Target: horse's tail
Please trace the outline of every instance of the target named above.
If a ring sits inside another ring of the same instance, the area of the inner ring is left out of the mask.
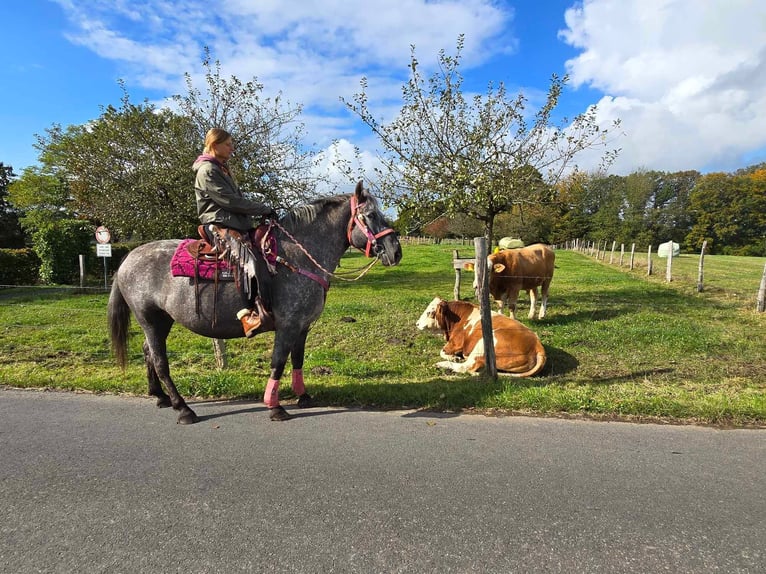
[[[119,287],[119,272],[114,278],[109,300],[108,305],[108,319],[111,343],[112,349],[118,364],[121,368],[125,369],[127,362],[127,345],[130,321],[130,309]]]

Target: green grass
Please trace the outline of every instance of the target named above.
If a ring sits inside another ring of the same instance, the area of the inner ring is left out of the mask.
[[[413,324],[434,295],[451,298],[454,284],[450,245],[405,245],[403,263],[394,269],[378,266],[357,282],[333,281],[324,313],[308,336],[305,370],[307,389],[323,405],[536,414],[742,426],[766,426],[766,314],[755,313],[755,298],[765,259],[706,256],[705,291],[696,293],[697,257],[683,256],[675,260],[674,282],[664,283],[664,260],[655,260],[655,275],[647,279],[645,266],[631,272],[579,253],[559,250],[546,319],[527,321],[528,298],[521,297],[519,317],[541,337],[549,358],[543,375],[527,379],[500,378],[496,383],[477,376],[447,375],[435,367],[443,341],[435,334],[417,331]],[[0,292],[0,384],[16,387],[44,387],[116,393],[146,394],[140,330],[133,321],[129,367],[123,374],[110,356],[106,322],[106,293],[77,294],[67,290],[13,289]],[[188,397],[222,397],[260,399],[267,379],[273,334],[228,341],[228,370],[216,371],[211,341],[175,327],[168,342],[172,373],[181,393]],[[341,264],[348,270],[366,262],[359,253],[347,253]],[[461,295],[468,298],[471,276],[465,275]],[[282,398],[291,399],[288,384]]]

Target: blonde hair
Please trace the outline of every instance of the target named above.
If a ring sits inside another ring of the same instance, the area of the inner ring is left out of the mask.
[[[210,128],[206,134],[204,144],[204,153],[213,154],[213,148],[214,146],[222,143],[231,138],[230,133],[223,129],[219,128]]]

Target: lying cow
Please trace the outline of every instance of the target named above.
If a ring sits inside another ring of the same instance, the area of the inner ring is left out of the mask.
[[[437,296],[428,306],[416,323],[418,329],[438,330],[444,333],[446,342],[440,354],[446,360],[436,364],[437,367],[446,368],[459,373],[469,372],[475,374],[485,366],[484,346],[479,308],[471,303],[462,301],[445,301]],[[518,377],[527,377],[539,373],[546,363],[545,349],[536,334],[517,320],[492,312],[493,337],[497,370]]]
[[[552,279],[554,270],[555,254],[551,248],[543,244],[534,244],[523,248],[502,250],[488,256],[489,284],[489,292],[492,297],[499,302],[499,307],[501,314],[505,307],[509,308],[509,316],[516,319],[516,307],[519,291],[523,290],[529,292],[530,302],[529,320],[534,318],[538,295],[538,287],[540,287],[542,296],[539,314],[540,319],[544,318],[546,313],[549,287]],[[474,283],[474,290],[478,286],[475,278]],[[473,264],[467,264],[469,268],[473,269]]]

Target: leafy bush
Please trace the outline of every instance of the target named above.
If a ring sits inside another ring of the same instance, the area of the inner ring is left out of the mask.
[[[33,249],[40,259],[41,263],[39,275],[42,283],[72,283],[77,281],[79,274],[79,255],[90,252],[91,225],[85,221],[68,219],[56,220],[36,228],[32,234]]]
[[[22,249],[0,249],[0,285],[31,285],[37,283],[40,264],[40,259],[33,250],[26,248]]]

